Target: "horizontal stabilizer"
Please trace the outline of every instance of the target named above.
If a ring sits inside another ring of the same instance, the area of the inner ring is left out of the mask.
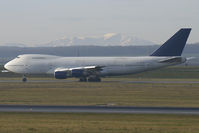
[[[165,60],[160,60],[159,63],[184,63],[186,60],[186,58],[180,57],[170,57],[172,58],[163,59]]]
[[[197,58],[195,57],[190,57],[186,58],[188,60],[192,60]]]

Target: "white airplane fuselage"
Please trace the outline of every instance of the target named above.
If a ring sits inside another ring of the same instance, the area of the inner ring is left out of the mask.
[[[26,74],[54,74],[55,70],[58,68],[73,68],[91,66],[102,66],[103,70],[100,72],[100,76],[119,75],[132,74],[155,69],[182,63],[186,61],[186,59],[182,57],[181,56],[182,60],[179,62],[168,63],[160,62],[161,60],[165,60],[172,57],[156,57],[152,56],[134,57],[65,57],[49,55],[32,54],[29,54],[25,55],[20,55],[16,58],[7,63],[4,67],[9,71],[25,75]]]

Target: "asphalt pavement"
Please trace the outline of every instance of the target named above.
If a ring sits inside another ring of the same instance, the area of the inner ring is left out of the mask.
[[[120,106],[57,106],[37,105],[0,105],[0,112],[32,112],[51,113],[109,113],[128,114],[175,114],[194,115],[199,115],[199,108],[195,108],[179,107],[144,107]]]
[[[169,83],[173,84],[177,83],[178,84],[199,84],[199,81],[182,80],[178,81],[172,80],[146,80],[142,79],[144,80],[134,80],[136,81],[132,80],[109,80],[111,81],[106,80],[102,81],[104,80],[101,81],[105,83],[112,82],[128,83],[144,83],[142,84],[146,83],[144,84],[151,83],[156,84],[156,83],[160,84],[158,83],[165,84],[171,84]],[[30,79],[26,82],[35,83],[39,83],[54,82],[61,82],[59,83],[67,82],[65,83],[70,82],[79,82],[77,78],[77,80],[54,80],[56,79],[49,80],[51,79],[47,80],[44,79],[40,80],[32,80]],[[19,83],[23,81],[20,80],[0,80],[0,83]]]

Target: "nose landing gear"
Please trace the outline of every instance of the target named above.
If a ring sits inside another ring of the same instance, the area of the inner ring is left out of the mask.
[[[27,79],[25,75],[23,75],[22,80],[22,82],[27,82]]]

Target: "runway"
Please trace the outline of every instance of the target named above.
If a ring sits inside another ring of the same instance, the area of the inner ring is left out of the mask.
[[[148,84],[150,83],[155,84],[171,84],[169,83],[173,84],[177,83],[178,84],[199,84],[199,81],[193,81],[187,80],[189,81],[183,80],[177,81],[173,80],[175,81],[169,80],[156,80],[158,81],[154,80],[139,80],[141,81],[137,80],[133,81],[134,80],[130,81],[132,80],[115,80],[105,81],[107,80],[103,81],[102,79],[102,83],[109,83],[113,82],[114,84],[114,82],[127,83],[141,83],[145,84],[143,83]],[[28,83],[45,83],[54,82],[63,83],[78,82],[78,80],[53,80],[55,79],[49,80],[31,80],[31,79],[26,82]],[[22,81],[20,80],[0,80],[0,83],[22,83]]]
[[[128,114],[175,114],[194,115],[199,115],[199,108],[191,108],[165,107],[132,107],[125,106],[127,107],[119,106],[46,106],[28,105],[0,105],[0,112],[32,112],[51,113],[109,113]]]
[[[154,83],[168,84],[176,84],[174,83],[181,84],[187,84],[185,83],[190,84],[199,84],[199,81],[182,81],[184,80],[180,81],[169,81],[165,80],[159,81],[150,81],[145,80],[141,81],[122,81],[125,83],[151,83],[156,84]]]
[[[31,79],[26,82],[28,83],[44,83],[55,82],[59,82],[57,83],[61,82],[59,83],[68,82],[77,82],[77,80],[42,80],[44,79],[40,80],[31,80]],[[25,83],[20,80],[0,80],[0,83]]]

